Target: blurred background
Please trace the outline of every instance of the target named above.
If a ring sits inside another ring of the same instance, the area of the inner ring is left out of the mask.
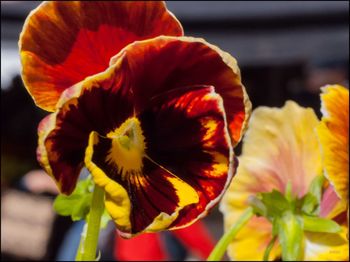
[[[312,107],[320,117],[319,88],[326,84],[342,84],[348,87],[349,47],[349,1],[242,1],[229,2],[219,1],[211,2],[205,1],[167,2],[168,7],[182,23],[186,35],[200,37],[228,52],[237,59],[241,69],[242,79],[254,108],[261,105],[274,106],[282,106],[289,98],[304,106]],[[17,43],[25,18],[40,2],[28,1],[1,1],[1,179],[1,258],[11,260],[52,260],[71,259],[62,255],[73,251],[63,244],[71,242],[81,229],[81,225],[72,222],[70,218],[57,216],[52,209],[52,202],[57,192],[50,179],[41,170],[36,160],[37,126],[46,113],[36,107],[23,86],[20,76],[20,66]],[[223,228],[221,215],[217,208],[192,232],[201,232],[208,241],[199,246],[186,238],[186,233],[175,235],[166,233],[159,235],[157,239],[162,245],[157,258],[187,260],[204,259],[206,250],[221,236]],[[105,260],[124,260],[117,249],[123,245],[114,234],[113,225],[108,227],[102,235],[100,246]]]

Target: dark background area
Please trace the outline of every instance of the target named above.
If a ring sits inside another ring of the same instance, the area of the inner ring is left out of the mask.
[[[261,105],[281,107],[289,98],[304,106],[312,107],[320,117],[319,89],[322,85],[339,83],[348,87],[349,46],[349,1],[238,1],[234,2],[220,1],[210,2],[178,1],[167,3],[168,9],[173,12],[182,24],[187,36],[200,37],[216,45],[236,58],[241,69],[242,79],[254,108]],[[36,160],[37,133],[36,132],[38,123],[47,113],[35,106],[21,81],[17,42],[24,20],[30,11],[41,2],[1,1],[1,172],[1,185],[2,191],[12,187],[18,188],[19,179],[31,170],[40,168]],[[217,239],[222,233],[222,217],[216,208],[206,221]],[[47,257],[54,257],[54,248],[61,239],[51,240]],[[235,150],[239,154],[240,146]],[[10,259],[16,256],[7,255]],[[71,223],[66,219],[64,223]]]

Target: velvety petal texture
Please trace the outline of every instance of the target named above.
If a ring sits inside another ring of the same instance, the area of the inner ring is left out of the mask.
[[[59,1],[47,1],[39,5],[27,18],[20,36],[19,45],[22,68],[22,76],[25,86],[38,106],[49,111],[54,111],[57,102],[62,92],[67,88],[79,82],[88,76],[107,70],[110,58],[118,53],[123,47],[137,40],[143,40],[161,35],[182,36],[183,32],[181,25],[173,15],[167,10],[164,2],[156,1]]]
[[[123,237],[130,237],[143,232],[155,232],[166,229],[175,229],[187,226],[206,215],[213,206],[218,203],[231,180],[237,165],[232,148],[240,141],[250,115],[251,105],[241,80],[240,73],[236,60],[227,53],[201,39],[182,36],[183,32],[180,24],[166,8],[164,2],[93,1],[44,2],[28,16],[19,43],[23,68],[22,75],[26,87],[39,107],[54,112],[42,121],[38,130],[39,137],[37,155],[41,166],[54,178],[62,193],[69,194],[74,190],[82,167],[86,166],[92,174],[94,182],[105,190],[105,205]]]
[[[37,157],[39,162],[49,175],[55,178],[61,192],[69,195],[74,189],[81,169],[84,165],[85,148],[87,147],[89,135],[94,130],[102,134],[106,134],[122,123],[129,117],[133,115],[133,110],[132,97],[124,79],[115,73],[121,64],[116,64],[104,73],[90,78],[66,90],[58,103],[60,109],[48,116],[40,123],[38,131],[39,138],[38,143]]]
[[[335,191],[345,204],[346,205],[349,200],[349,90],[343,86],[337,85],[330,85],[322,88],[322,92],[321,96],[322,106],[321,110],[323,114],[322,120],[317,129],[317,133],[319,138],[326,176],[334,187]]]
[[[231,160],[233,156],[221,98],[212,87],[192,87],[193,91],[184,92],[181,88],[151,101],[148,107],[133,118],[129,118],[124,124],[106,137],[101,136],[96,133],[91,133],[85,160],[87,167],[92,174],[95,182],[106,190],[107,196],[106,207],[123,235],[127,237],[142,232],[154,232],[167,228],[171,229],[191,224],[206,213],[208,209],[218,202],[224,190],[228,185],[232,177],[233,167]],[[127,151],[123,149],[121,137],[127,130],[133,134],[128,137],[133,137],[141,147],[134,148],[131,143]],[[119,202],[127,192],[128,200],[122,211]],[[140,150],[139,154],[133,153],[133,149]],[[116,196],[118,189],[121,194]],[[124,190],[119,190],[120,184]]]
[[[197,85],[209,85],[214,87],[216,92],[222,96],[232,141],[233,147],[239,142],[246,127],[246,123],[250,115],[251,109],[251,104],[241,81],[240,71],[236,61],[231,55],[208,43],[204,40],[200,38],[186,37],[175,37],[161,36],[153,39],[142,41],[137,41],[127,46],[117,55],[110,60],[112,65],[119,59],[123,59],[123,72],[129,77],[133,84],[133,90],[136,106],[136,111],[142,110],[147,103],[147,98],[152,97],[164,92],[174,89]]]
[[[274,189],[284,194],[289,182],[292,187],[292,193],[299,198],[303,197],[306,193],[312,180],[318,175],[322,175],[322,166],[318,140],[315,131],[319,123],[318,119],[312,109],[299,107],[295,102],[287,101],[283,108],[258,107],[252,114],[248,130],[244,139],[242,154],[239,158],[239,165],[235,178],[224,196],[220,209],[224,215],[225,229],[230,228],[238,219],[248,206],[248,197],[261,192],[270,192]],[[228,248],[228,255],[234,260],[262,260],[264,251],[272,237],[272,229],[271,224],[265,217],[254,217],[237,235]],[[320,239],[311,234],[305,236],[305,251],[303,256],[304,260],[313,260],[317,258],[335,259],[331,252],[340,252],[336,257],[346,258],[346,250],[347,244],[343,237],[338,236],[341,240],[333,242],[332,238],[324,238]],[[282,252],[276,243],[269,257],[272,260],[280,258]]]
[[[231,180],[235,168],[234,159],[222,97],[214,91],[212,86],[195,85],[182,88],[176,88],[143,100],[141,105],[137,102],[134,84],[124,71],[127,66],[127,60],[120,58],[106,71],[88,78],[64,92],[58,104],[58,110],[43,120],[39,128],[39,136],[38,159],[49,174],[53,176],[63,193],[70,194],[74,188],[81,169],[85,164],[92,174],[96,184],[104,188],[106,192],[106,207],[122,234],[127,237],[143,232],[154,232],[168,228],[179,228],[190,224],[206,214],[219,200]]]

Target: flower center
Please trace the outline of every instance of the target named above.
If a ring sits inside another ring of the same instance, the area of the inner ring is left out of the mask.
[[[111,132],[106,135],[112,139],[112,146],[107,157],[107,161],[117,166],[118,172],[122,174],[122,179],[125,179],[126,175],[135,174],[140,172],[142,168],[142,160],[144,155],[145,147],[145,138],[144,138],[139,120],[135,117],[133,117],[128,119],[118,128]]]

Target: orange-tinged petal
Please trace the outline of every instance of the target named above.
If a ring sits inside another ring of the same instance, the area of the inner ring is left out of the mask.
[[[341,198],[344,203],[348,203],[349,199],[349,90],[344,87],[337,85],[330,85],[322,88],[321,101],[322,99],[322,106],[321,110],[323,114],[322,120],[317,129],[317,133],[319,138],[325,171],[325,175],[333,186],[337,195]]]
[[[55,126],[55,116],[54,114],[50,114],[44,118],[39,124],[38,129],[38,140],[37,155],[37,159],[38,161],[44,169],[50,176],[54,178],[54,180],[58,186],[60,188],[58,179],[56,180],[53,174],[50,164],[49,165],[48,153],[46,148],[44,142],[49,132],[53,130]]]
[[[163,35],[182,36],[183,32],[181,25],[177,20],[167,9],[163,2],[151,1],[139,2],[129,1],[72,1],[68,2],[62,1],[49,1],[43,3],[30,13],[24,25],[19,42],[19,46],[22,65],[22,76],[25,86],[39,107],[49,111],[54,111],[57,102],[62,92],[67,88],[89,76],[103,71],[107,68],[110,58],[118,53],[123,47],[137,40],[141,40]]]
[[[141,111],[149,101],[147,99],[169,90],[197,85],[207,85],[214,86],[216,91],[223,99],[233,146],[239,142],[246,128],[246,123],[249,117],[251,109],[251,104],[249,100],[244,87],[241,82],[240,71],[236,61],[232,56],[216,47],[199,38],[161,36],[153,39],[142,41],[138,41],[125,47],[119,54],[112,58],[110,64],[113,64],[120,59],[124,60],[124,72],[130,78],[133,83],[133,91],[135,98],[136,110]]]

